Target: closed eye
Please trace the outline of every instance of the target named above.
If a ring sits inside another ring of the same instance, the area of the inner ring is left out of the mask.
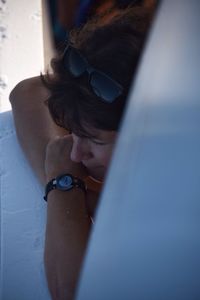
[[[100,141],[94,139],[90,139],[92,143],[96,144],[97,145],[103,145],[101,146],[106,145],[109,143]]]

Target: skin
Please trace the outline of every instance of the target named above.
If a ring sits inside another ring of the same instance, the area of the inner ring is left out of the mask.
[[[49,192],[47,206],[47,219],[44,257],[46,274],[49,290],[53,299],[59,300],[70,299],[74,299],[80,269],[84,255],[90,231],[91,224],[90,220],[87,216],[87,212],[85,206],[85,202],[86,194],[80,189],[74,189],[66,193],[56,190]],[[87,175],[87,171],[82,164],[71,161],[70,156],[73,141],[71,135],[67,135],[62,137],[56,137],[49,142],[46,149],[45,167],[46,179],[48,181],[59,174],[70,173],[82,179]]]
[[[86,168],[89,174],[95,178],[99,180],[103,181],[107,171],[111,158],[117,134],[115,131],[107,131],[91,128],[86,131],[90,132],[93,137],[89,138],[80,137],[72,133],[73,142],[72,149],[70,155],[71,160],[78,163],[82,163]]]
[[[50,116],[47,108],[44,104],[44,102],[49,95],[49,92],[44,87],[41,82],[39,77],[35,77],[26,79],[17,84],[15,88],[12,90],[9,98],[12,106],[12,110],[18,139],[25,154],[31,166],[42,185],[46,185],[46,177],[44,163],[45,162],[46,148],[48,142],[56,136],[62,136],[67,134],[67,131],[55,125]]]
[[[38,77],[22,81],[17,85],[11,93],[10,100],[12,105],[15,124],[19,141],[30,163],[38,178],[44,186],[49,181],[57,176],[65,173],[69,173],[82,179],[89,175],[99,180],[104,180],[108,168],[117,135],[115,131],[104,131],[93,128],[86,128],[88,133],[91,133],[91,138],[85,138],[75,135],[74,133],[70,134],[64,129],[57,127],[52,120],[50,116],[47,108],[43,103],[48,96],[48,92],[42,85]],[[93,217],[99,197],[98,193],[88,190],[86,194],[80,189],[74,189],[69,192],[63,192],[55,190],[50,192],[48,196],[47,209],[47,219],[45,241],[44,260],[47,280],[52,299],[60,300],[65,299],[74,299],[77,283],[79,278],[79,274],[86,248],[91,226],[91,221],[85,206],[85,200]]]

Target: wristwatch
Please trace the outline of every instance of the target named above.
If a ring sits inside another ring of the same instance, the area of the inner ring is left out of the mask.
[[[77,188],[81,188],[85,193],[87,189],[87,187],[83,180],[80,179],[70,174],[64,174],[54,178],[48,182],[45,189],[45,193],[44,200],[47,201],[47,197],[49,192],[52,190],[56,189],[62,191],[68,191],[76,187]]]

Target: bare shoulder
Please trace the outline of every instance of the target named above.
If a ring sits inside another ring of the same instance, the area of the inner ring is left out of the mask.
[[[48,97],[48,92],[44,85],[43,84],[39,76],[36,77],[29,78],[21,81],[14,87],[10,94],[10,96],[9,98],[12,105],[15,105],[15,102],[20,102],[27,101],[27,99],[34,98],[35,100],[37,96],[38,99],[43,99],[47,97]]]
[[[64,131],[55,124],[50,116],[48,108],[45,102],[49,96],[49,92],[47,90],[43,85],[39,76],[27,79],[26,79],[18,83],[12,91],[10,95],[10,98],[17,136],[23,150],[30,164],[38,177],[43,184],[45,181],[44,164],[45,158],[46,146],[49,140],[55,136],[58,135],[66,134],[66,131]]]

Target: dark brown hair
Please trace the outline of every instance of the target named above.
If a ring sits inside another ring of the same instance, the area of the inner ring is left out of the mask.
[[[85,125],[104,130],[118,130],[126,103],[129,88],[136,72],[137,66],[154,11],[153,6],[147,7],[135,6],[137,7],[130,7],[124,10],[112,12],[110,18],[104,15],[90,21],[81,28],[71,32],[68,43],[75,48],[77,48],[93,67],[102,71],[118,82],[123,86],[123,93],[111,104],[103,102],[99,97],[95,95],[88,83],[88,79],[86,75],[77,78],[73,78],[66,69],[63,63],[62,57],[52,60],[53,75],[46,75],[42,76],[42,80],[45,85],[50,91],[50,96],[47,100],[47,104],[52,117],[56,124],[70,130],[79,135],[87,135]]]

